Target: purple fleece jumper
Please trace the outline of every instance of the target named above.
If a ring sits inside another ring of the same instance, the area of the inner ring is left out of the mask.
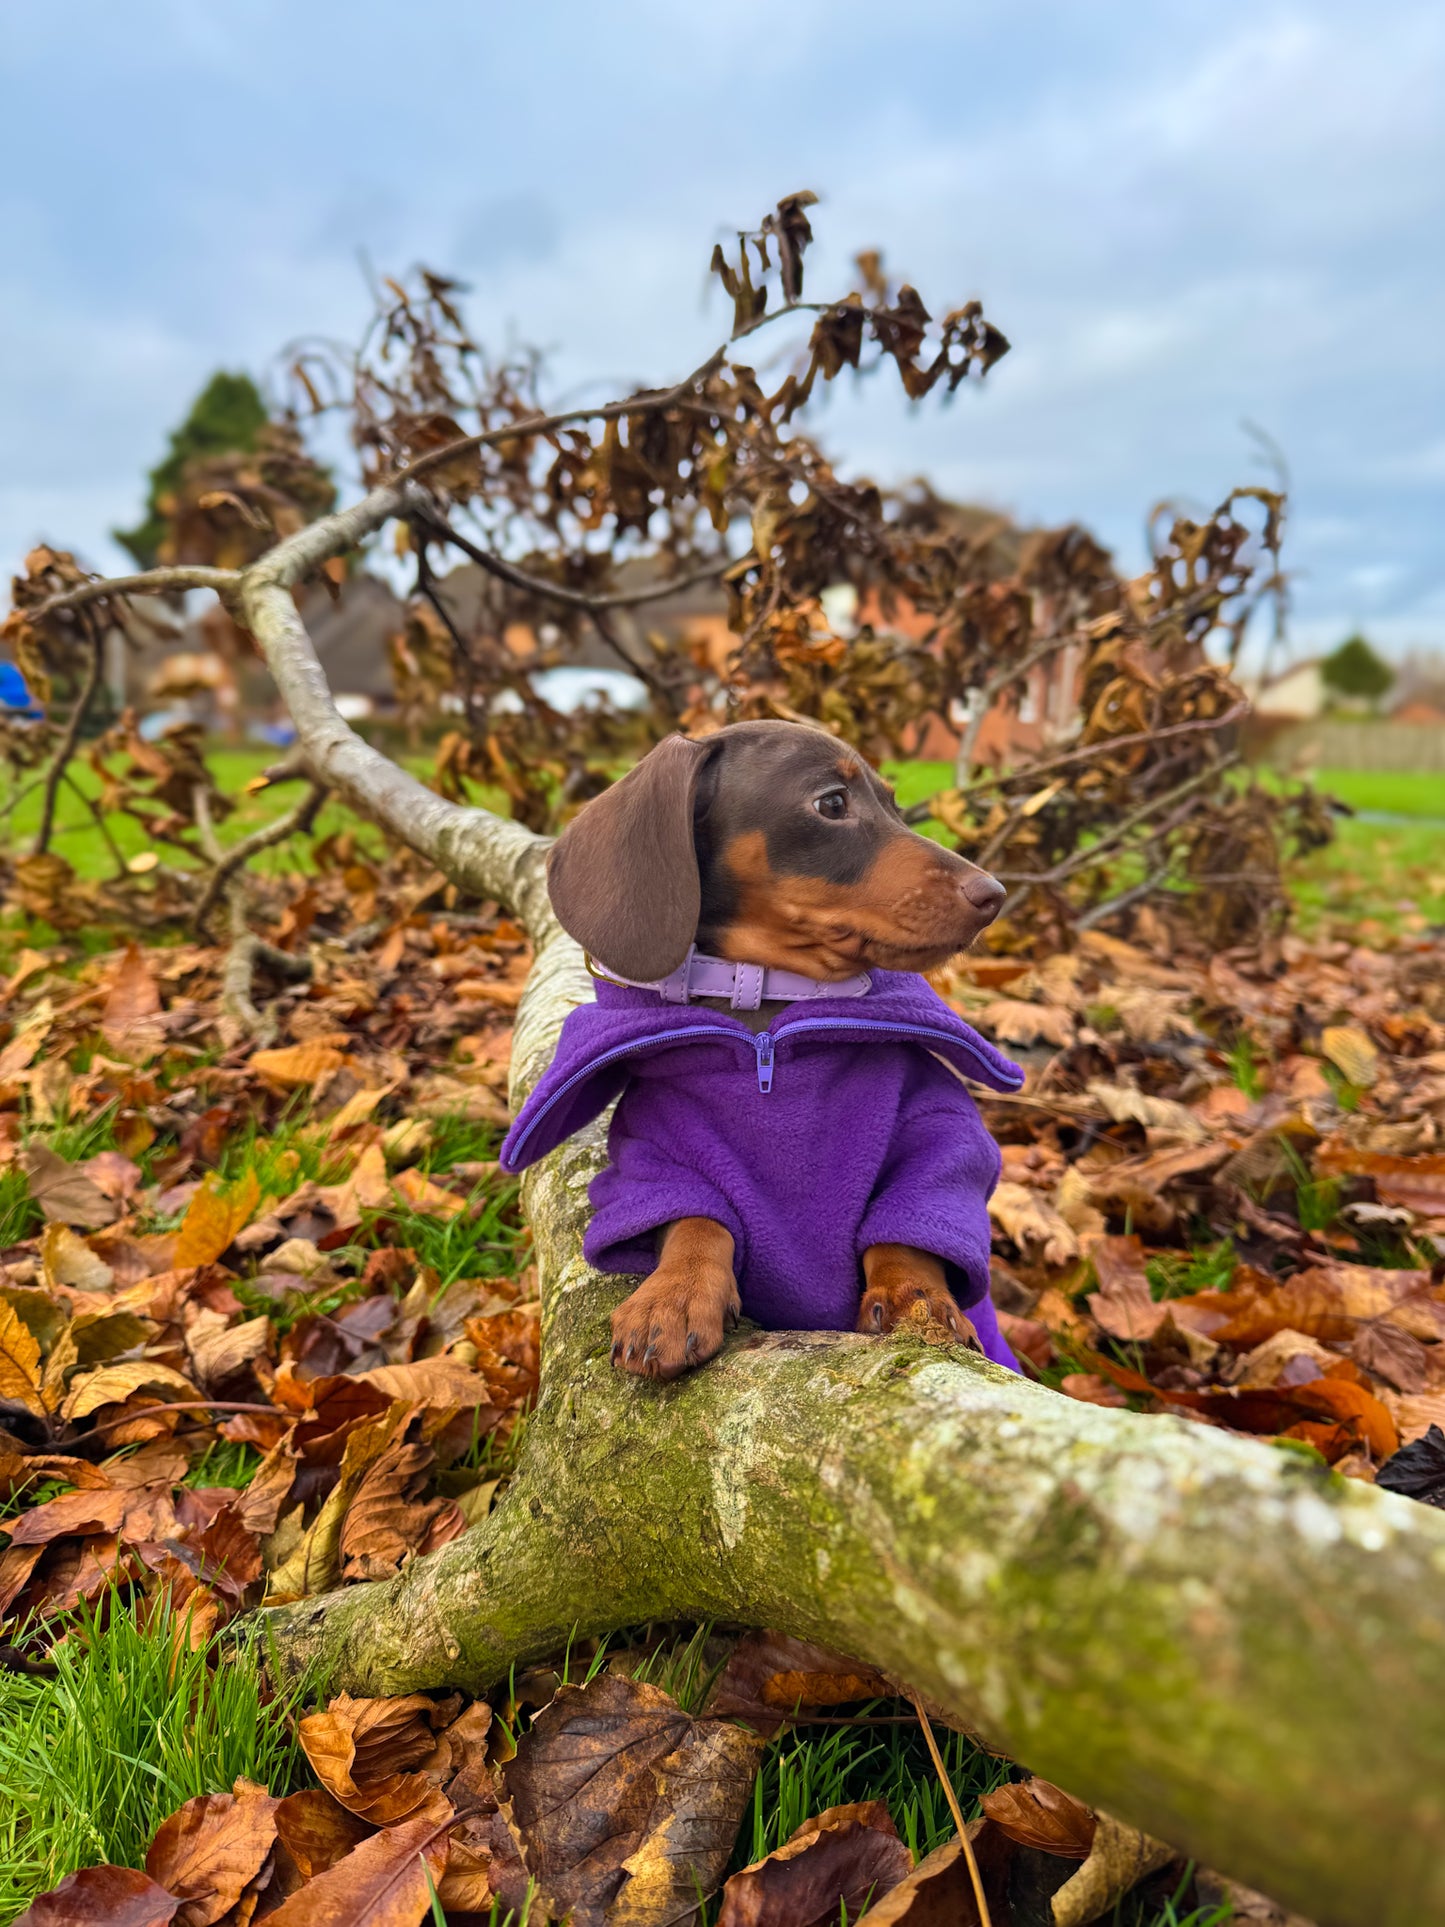
[[[960,1019],[920,976],[877,970],[863,998],[821,998],[782,1006],[758,1035],[725,1010],[666,1004],[656,992],[597,981],[596,1000],[568,1014],[553,1062],[513,1123],[500,1153],[504,1170],[519,1171],[550,1151],[620,1097],[609,1133],[610,1162],[589,1188],[594,1215],[583,1244],[589,1262],[610,1273],[648,1274],[657,1266],[656,1232],[677,1217],[709,1217],[731,1232],[743,1314],[768,1329],[852,1330],[862,1297],[862,1251],[879,1242],[912,1244],[943,1259],[956,1300],[969,1314],[989,1358],[1018,1370],[988,1298],[990,1231],[986,1202],[1000,1175],[1000,1154],[954,1069],[1001,1092],[1019,1089],[1023,1073]]]

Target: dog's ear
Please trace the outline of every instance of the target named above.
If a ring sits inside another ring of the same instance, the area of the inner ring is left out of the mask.
[[[707,754],[703,745],[675,734],[659,743],[629,773],[582,809],[550,852],[547,873],[551,903],[562,926],[594,959],[619,976],[647,981],[666,976],[682,962],[695,937],[700,911],[700,878],[692,828],[697,780]]]

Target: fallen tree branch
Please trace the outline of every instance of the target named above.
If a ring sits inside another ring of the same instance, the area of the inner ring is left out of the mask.
[[[612,1371],[609,1315],[626,1286],[590,1271],[581,1256],[587,1185],[605,1151],[599,1122],[531,1170],[523,1183],[543,1294],[543,1386],[513,1482],[486,1521],[396,1578],[273,1609],[267,1623],[281,1665],[296,1672],[316,1662],[339,1687],[381,1694],[454,1684],[479,1691],[571,1638],[655,1619],[714,1617],[774,1628],[841,1648],[906,1682],[994,1746],[1122,1818],[1334,1927],[1410,1927],[1445,1913],[1445,1517],[1256,1443],[1179,1418],[1097,1408],[919,1339],[741,1332],[707,1368],[667,1387]],[[245,573],[240,596],[316,775],[467,889],[510,904],[536,948],[513,1043],[513,1096],[530,1088],[551,1056],[565,1011],[592,994],[579,951],[558,930],[546,897],[542,839],[488,812],[447,803],[356,737],[339,716],[288,590],[306,572],[403,509],[401,492],[379,489],[354,508],[303,530]]]
[[[73,589],[56,595],[26,611],[28,618],[33,621],[59,612],[84,606],[96,600],[140,594],[166,594],[201,588],[211,589],[223,597],[234,589],[239,579],[236,571],[198,565],[173,565],[122,577],[97,577]]]

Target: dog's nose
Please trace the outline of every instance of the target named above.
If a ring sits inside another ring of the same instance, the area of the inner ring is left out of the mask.
[[[984,915],[986,921],[990,921],[997,915],[1006,895],[1005,887],[994,877],[981,871],[967,879],[963,886],[963,893],[971,905]]]

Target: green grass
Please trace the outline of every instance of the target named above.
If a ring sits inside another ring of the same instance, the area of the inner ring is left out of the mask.
[[[174,1619],[163,1613],[147,1628],[132,1607],[113,1597],[104,1621],[83,1612],[49,1655],[58,1671],[53,1681],[0,1673],[0,1919],[10,1920],[33,1898],[79,1867],[101,1863],[142,1866],[146,1849],[161,1821],[192,1796],[228,1791],[241,1775],[282,1794],[305,1780],[290,1717],[300,1693],[267,1699],[257,1639],[229,1635],[225,1652],[176,1650]]]
[[[1404,816],[1445,819],[1445,774],[1420,772],[1322,769],[1310,773],[1310,780],[1315,790],[1334,796],[1356,810],[1375,811]],[[1268,787],[1284,787],[1280,773],[1268,768],[1256,772]]]
[[[237,804],[232,813],[216,825],[222,846],[231,844],[289,811],[303,795],[302,786],[291,782],[245,796],[244,786],[281,758],[282,752],[263,747],[206,747],[206,758],[220,792]],[[61,785],[51,846],[84,878],[109,878],[116,873],[115,857],[87,805],[68,784]],[[0,773],[0,849],[21,855],[30,848],[40,823],[41,790],[29,789],[7,815],[3,813],[13,797],[29,788],[35,772],[24,773],[18,782],[8,772]],[[323,807],[313,836],[320,838],[348,829],[357,832],[361,853],[380,856],[385,848],[379,831],[345,806],[333,801]],[[312,837],[292,838],[253,858],[253,868],[264,874],[313,870],[309,850]],[[128,860],[153,846],[143,826],[131,817],[112,812],[106,825],[121,856]],[[71,764],[70,775],[85,797],[97,798],[100,785],[83,754]],[[402,757],[402,763],[423,781],[431,779],[433,758],[422,754]],[[500,791],[477,791],[476,800],[507,814],[506,798]],[[163,862],[187,868],[184,854],[164,844],[156,849]],[[128,759],[115,758],[111,765],[118,775]]]
[[[225,1487],[240,1490],[247,1486],[260,1463],[262,1455],[257,1448],[249,1444],[218,1437],[211,1442],[202,1456],[189,1470],[182,1483],[194,1489]]]

